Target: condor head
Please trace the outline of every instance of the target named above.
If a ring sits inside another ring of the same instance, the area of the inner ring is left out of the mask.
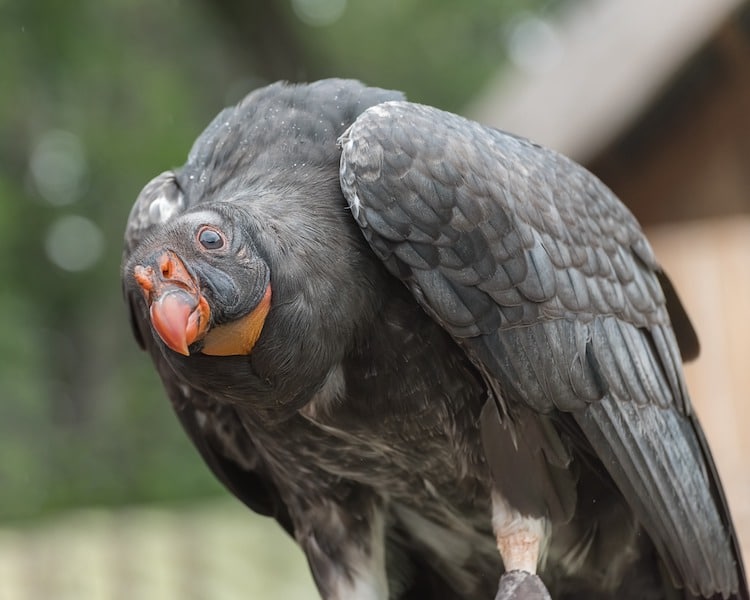
[[[219,356],[249,355],[260,336],[271,305],[270,270],[265,260],[261,257],[242,223],[241,212],[230,206],[215,206],[211,209],[184,213],[140,244],[124,267],[124,286],[139,288],[146,302],[153,331],[169,349],[186,356],[196,353]]]

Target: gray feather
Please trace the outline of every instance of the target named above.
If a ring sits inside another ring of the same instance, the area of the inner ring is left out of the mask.
[[[737,566],[722,497],[716,494],[715,474],[706,475],[707,450],[702,448],[694,430],[676,342],[668,313],[676,297],[669,288],[670,307],[661,288],[659,266],[635,219],[604,185],[578,165],[549,150],[430,107],[392,101],[364,113],[342,137],[341,184],[350,205],[356,197],[355,217],[372,248],[407,286],[429,314],[454,337],[483,372],[495,394],[500,423],[510,418],[517,440],[524,430],[521,405],[547,415],[571,412],[583,438],[607,470],[647,531],[677,582],[698,593],[737,590]],[[419,246],[410,234],[383,236],[369,224],[388,219],[378,206],[384,197],[403,208],[422,237],[451,240],[450,251],[434,254]],[[507,448],[484,441],[496,485],[512,486]],[[391,155],[407,155],[397,173],[386,168]],[[528,472],[549,482],[549,471],[530,468]],[[439,186],[431,186],[426,179],[439,172]],[[552,506],[553,498],[540,492],[536,495]],[[382,169],[373,164],[374,157],[382,158]],[[677,301],[678,317],[685,317]]]

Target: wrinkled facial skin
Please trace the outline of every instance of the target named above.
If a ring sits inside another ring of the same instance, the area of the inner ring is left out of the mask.
[[[256,252],[249,236],[233,222],[230,208],[223,211],[200,211],[183,215],[146,240],[133,254],[126,267],[126,280],[139,287],[148,305],[151,324],[155,332],[168,348],[185,356],[195,352],[216,355],[249,354],[258,338],[270,306],[270,276],[267,264]]]

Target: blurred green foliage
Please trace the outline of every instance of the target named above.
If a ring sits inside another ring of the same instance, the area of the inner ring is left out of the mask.
[[[72,506],[175,500],[217,493],[219,488],[181,432],[149,362],[132,340],[120,295],[119,266],[122,233],[129,209],[141,187],[158,172],[182,163],[194,138],[220,108],[269,80],[280,78],[310,80],[325,76],[357,77],[371,84],[405,90],[410,98],[457,111],[503,63],[507,23],[521,10],[549,10],[555,2],[510,0],[380,0],[288,0],[274,4],[249,0],[66,0],[0,0],[0,247],[0,313],[4,318],[0,343],[0,520],[19,519]]]

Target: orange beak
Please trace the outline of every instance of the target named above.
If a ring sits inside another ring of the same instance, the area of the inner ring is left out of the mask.
[[[207,302],[201,293],[198,284],[188,271],[181,259],[172,251],[165,251],[158,259],[158,271],[151,266],[137,265],[134,269],[134,278],[143,291],[150,308],[150,314],[153,327],[164,343],[172,350],[186,356],[190,354],[188,346],[205,335],[210,319],[210,309]]]

